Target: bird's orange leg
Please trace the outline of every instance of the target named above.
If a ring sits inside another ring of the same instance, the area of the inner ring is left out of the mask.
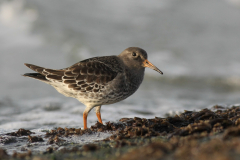
[[[88,113],[84,112],[83,115],[84,129],[87,129],[87,119]]]
[[[87,118],[88,114],[91,110],[91,109],[95,107],[93,106],[87,106],[84,111],[83,114],[84,130],[85,129],[87,129]]]
[[[100,113],[101,106],[96,106],[96,110],[95,108],[97,119],[98,117],[98,121],[103,124],[101,117],[101,111]]]
[[[101,113],[99,112],[97,112],[96,115],[98,119],[99,122],[102,123],[103,123],[101,117]]]

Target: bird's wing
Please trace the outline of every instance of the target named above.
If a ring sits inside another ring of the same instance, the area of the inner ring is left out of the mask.
[[[118,72],[113,70],[113,69],[100,61],[92,60],[86,60],[79,62],[70,67],[64,69],[58,70],[56,70],[44,68],[34,65],[28,64],[24,64],[27,66],[31,69],[37,72],[39,78],[40,76],[42,80],[44,76],[47,81],[53,82],[51,81],[56,81],[61,82],[67,85],[74,90],[81,90],[81,92],[85,92],[87,91],[92,92],[96,92],[100,91],[104,89],[105,84],[111,81],[117,76]],[[24,75],[32,78],[39,79],[28,75],[32,74],[30,73]]]
[[[117,76],[117,72],[114,71],[109,67],[103,63],[102,63],[98,61],[82,61],[66,69],[65,68],[64,75],[62,78],[63,83],[68,84],[68,87],[73,89],[74,90],[81,90],[82,92],[87,91],[92,92],[97,92],[102,89],[103,89],[105,84],[111,81]]]

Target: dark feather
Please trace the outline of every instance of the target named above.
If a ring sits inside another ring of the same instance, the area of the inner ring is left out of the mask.
[[[88,75],[86,79],[87,81],[87,83],[91,83],[94,82],[97,77],[93,75]]]
[[[78,87],[77,84],[70,84],[69,83],[68,88],[74,88]]]
[[[61,81],[62,80],[62,76],[54,75],[48,75],[46,76],[49,80],[50,79]]]
[[[42,72],[44,68],[42,67],[41,67],[34,65],[25,63],[26,66],[31,69],[41,74],[41,72]]]
[[[88,84],[85,84],[81,85],[82,88],[84,88],[88,86]]]
[[[76,81],[74,80],[64,80],[63,82],[66,84],[76,84]]]
[[[84,81],[86,79],[87,75],[83,75],[79,74],[77,78],[75,79],[79,81]]]
[[[38,73],[25,73],[23,76],[32,78],[43,81],[48,82],[50,82],[45,78],[46,77]]]
[[[90,91],[94,88],[89,86],[88,86],[86,89],[86,91]]]
[[[58,70],[48,69],[44,69],[44,71],[50,74],[61,76],[64,76],[64,71],[62,70]]]
[[[87,67],[83,67],[80,71],[81,74],[83,75],[87,74]]]
[[[73,90],[81,90],[81,87],[74,87]]]
[[[91,75],[94,73],[94,69],[92,68],[88,68],[88,69],[87,73]]]
[[[75,79],[75,77],[73,77],[63,76],[63,79],[69,79],[67,80],[71,79]]]
[[[77,74],[79,74],[81,69],[81,67],[79,66],[74,68],[73,67],[72,73]]]
[[[80,85],[85,83],[85,81],[80,81],[76,84]]]
[[[63,75],[70,77],[75,77],[76,75],[77,74],[73,74],[71,71],[67,71],[63,73],[65,74]]]
[[[100,90],[98,89],[94,89],[93,92],[98,92]]]

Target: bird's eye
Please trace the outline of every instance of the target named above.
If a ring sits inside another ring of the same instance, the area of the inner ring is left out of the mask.
[[[134,52],[133,51],[132,56],[135,56],[138,55]]]

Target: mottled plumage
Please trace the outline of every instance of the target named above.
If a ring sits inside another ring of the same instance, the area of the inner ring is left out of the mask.
[[[120,55],[116,56],[112,56],[98,57],[87,59],[79,62],[67,68],[57,70],[45,68],[30,64],[25,64],[27,67],[39,73],[28,73],[24,74],[24,76],[33,78],[44,82],[51,85],[59,92],[66,96],[76,98],[86,106],[83,116],[84,122],[84,129],[88,128],[87,127],[87,116],[92,108],[96,107],[96,112],[99,122],[102,123],[100,110],[102,105],[115,103],[124,99],[128,97],[136,91],[140,85],[143,79],[145,67],[151,68],[157,71],[162,74],[162,72],[147,60],[147,53],[143,49],[135,47],[130,47],[123,51]]]

